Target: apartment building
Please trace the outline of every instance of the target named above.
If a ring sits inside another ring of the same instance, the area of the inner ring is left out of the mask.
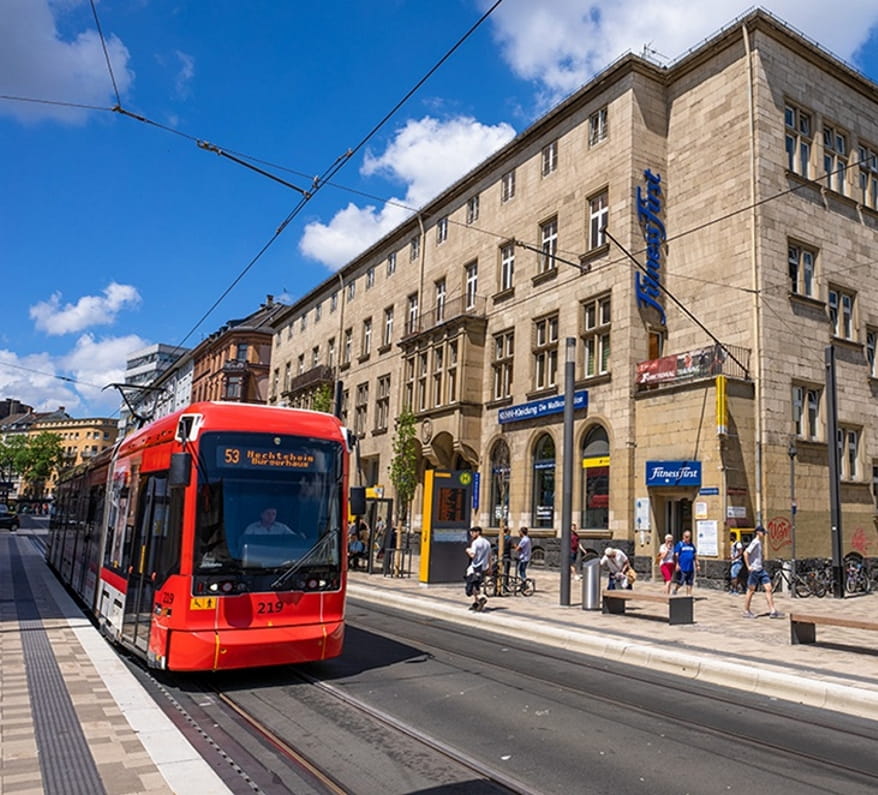
[[[768,527],[771,555],[826,556],[830,553],[830,453],[838,457],[844,549],[877,555],[878,408],[876,247],[878,224],[878,86],[763,9],[745,15],[667,66],[625,55],[274,320],[269,403],[312,406],[315,395],[341,381],[344,421],[358,433],[364,482],[391,491],[389,475],[395,417],[408,406],[418,419],[421,469],[469,469],[479,474],[474,520],[487,527],[528,525],[536,532],[560,536],[566,373],[573,369],[573,518],[587,537],[624,540],[640,555],[652,555],[666,532],[694,531],[702,557],[725,557],[729,528]],[[838,434],[829,439],[832,404],[825,361],[831,350],[835,363]],[[415,530],[420,524],[420,494],[415,498]]]

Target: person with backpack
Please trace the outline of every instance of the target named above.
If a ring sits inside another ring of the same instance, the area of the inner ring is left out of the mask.
[[[730,549],[731,557],[729,576],[729,593],[737,595],[741,586],[741,575],[744,565],[744,545],[732,532],[730,541],[731,543]]]

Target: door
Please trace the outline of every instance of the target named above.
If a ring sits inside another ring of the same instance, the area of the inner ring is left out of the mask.
[[[675,542],[679,541],[682,537],[683,532],[687,530],[692,531],[692,501],[687,498],[674,499],[669,498],[665,500],[665,528],[664,533],[672,533]]]
[[[145,653],[148,645],[154,598],[154,585],[153,578],[156,541],[164,538],[167,520],[168,492],[166,473],[146,475],[139,491],[139,503],[130,554],[128,582],[122,632],[123,639]]]

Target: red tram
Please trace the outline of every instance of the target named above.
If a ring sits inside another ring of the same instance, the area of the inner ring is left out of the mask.
[[[343,643],[346,577],[345,526],[349,512],[363,513],[363,489],[348,489],[349,461],[353,438],[334,416],[317,412],[235,403],[198,403],[147,425],[60,482],[49,537],[48,561],[61,579],[93,610],[105,635],[145,659],[151,667],[180,671],[220,670],[311,661],[340,655]]]

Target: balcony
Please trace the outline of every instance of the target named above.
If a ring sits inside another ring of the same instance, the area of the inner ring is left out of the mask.
[[[750,380],[749,371],[750,349],[735,346],[715,344],[694,350],[637,363],[635,370],[635,387],[638,392],[699,380],[711,378],[721,375],[740,380]]]
[[[437,307],[414,320],[407,320],[404,329],[403,340],[429,331],[451,321],[469,318],[486,318],[486,297],[478,296],[471,300],[470,306],[466,296],[461,296],[446,300],[441,307]]]
[[[335,380],[335,373],[333,368],[326,365],[319,365],[307,371],[291,378],[288,388],[284,390],[284,394],[295,394],[323,384],[333,384]]]

